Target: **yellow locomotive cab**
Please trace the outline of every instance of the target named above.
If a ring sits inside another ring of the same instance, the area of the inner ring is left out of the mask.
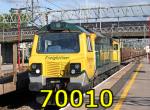
[[[85,30],[80,27],[76,26],[77,27],[73,27],[71,26],[75,26],[71,24],[60,23],[60,25],[58,21],[58,23],[53,23],[45,28],[49,28],[47,32],[39,32],[36,36],[35,34],[34,39],[31,56],[29,60],[30,71],[29,76],[30,74],[30,90],[35,91],[37,91],[44,88],[48,88],[52,89],[56,87],[56,85],[58,85],[62,87],[66,87],[70,89],[74,89],[74,88],[78,89],[82,86],[86,86],[89,82],[94,76],[95,70],[95,62],[94,41],[96,37],[96,35],[95,34],[91,34]],[[71,27],[72,31],[68,31]],[[56,29],[58,24],[58,30]],[[55,26],[55,30],[53,29]],[[63,25],[62,27],[60,26]]]

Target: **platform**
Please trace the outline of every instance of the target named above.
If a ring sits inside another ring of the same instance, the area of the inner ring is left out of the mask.
[[[112,108],[109,110],[150,110],[150,65],[146,59],[144,59],[138,67],[131,78],[130,79],[122,89],[116,96],[117,100],[119,97],[119,100],[115,101]]]
[[[150,64],[148,64],[148,62],[145,57],[144,59],[143,59],[139,62],[132,62],[126,66],[124,67],[113,75],[100,84],[93,88],[95,91],[95,100],[97,96],[99,96],[100,91],[104,89],[110,89],[113,93],[114,97],[113,104],[110,108],[107,108],[107,110],[150,110],[150,86],[149,88],[150,82]],[[85,101],[81,108],[74,108],[69,105],[71,104],[69,104],[64,108],[61,109],[64,110],[85,110],[102,110],[106,109],[104,108],[99,105],[99,107],[97,108],[85,108],[85,104],[88,104]],[[85,95],[84,100],[88,97],[86,96]],[[98,100],[94,101],[97,102],[97,101]]]
[[[23,85],[26,85],[23,83],[27,81],[24,81],[28,78],[26,77],[28,76],[26,75],[24,75],[27,70],[27,64],[22,65],[24,66],[21,65],[20,69],[16,68],[14,72],[13,65],[9,64],[11,65],[1,65],[0,76],[0,95],[2,95],[16,90],[17,87],[16,87],[19,83],[23,88]],[[25,76],[26,76],[25,78],[24,76]]]
[[[13,72],[13,65],[12,64],[7,64],[7,65],[1,65],[1,73],[0,76],[2,76],[2,72],[3,74],[8,74]],[[28,64],[25,63],[24,65],[22,66],[22,63],[20,67],[20,72],[22,72],[22,71],[26,71],[27,68],[28,66]],[[16,71],[19,72],[19,70],[18,69]],[[17,68],[18,68],[18,67]]]

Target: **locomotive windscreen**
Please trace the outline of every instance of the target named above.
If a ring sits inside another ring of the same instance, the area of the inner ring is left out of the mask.
[[[75,33],[47,33],[45,34],[40,34],[39,37],[37,51],[39,53],[45,54],[48,53],[75,53],[79,52],[80,48],[79,50],[79,34]]]

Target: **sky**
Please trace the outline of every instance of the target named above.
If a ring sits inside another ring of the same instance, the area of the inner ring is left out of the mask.
[[[44,7],[49,8],[54,10],[71,9],[83,8],[90,7],[96,7],[100,6],[104,7],[117,6],[122,6],[135,5],[146,4],[150,4],[150,0],[34,0],[35,3],[38,3],[35,1],[39,1],[39,5],[42,7]],[[27,1],[31,3],[31,0],[0,0],[0,14],[3,13],[8,13],[11,7],[12,8],[17,8],[26,7],[26,3]]]
[[[99,5],[100,3],[102,7],[118,6],[122,5],[121,6],[142,4],[146,4],[150,3],[150,0],[33,0],[36,1],[34,2],[39,1],[40,6],[45,7],[47,7],[53,9],[68,9],[72,8],[87,7],[94,7]],[[26,1],[32,1],[30,0],[0,0],[0,12],[8,12],[10,8],[15,8],[26,7]]]

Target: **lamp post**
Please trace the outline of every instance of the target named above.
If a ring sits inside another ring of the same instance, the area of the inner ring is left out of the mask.
[[[18,19],[17,23],[18,31],[18,43],[17,41],[18,45],[17,51],[18,55],[17,59],[18,61],[18,68],[20,71],[20,38],[21,34],[20,27],[21,29],[21,25],[20,21],[21,23],[20,14],[21,10],[25,10],[27,8],[11,8],[11,11],[14,11],[12,10],[16,11]]]
[[[19,9],[17,13],[18,17],[18,67],[20,71],[20,34],[21,36],[20,27],[20,11]]]

